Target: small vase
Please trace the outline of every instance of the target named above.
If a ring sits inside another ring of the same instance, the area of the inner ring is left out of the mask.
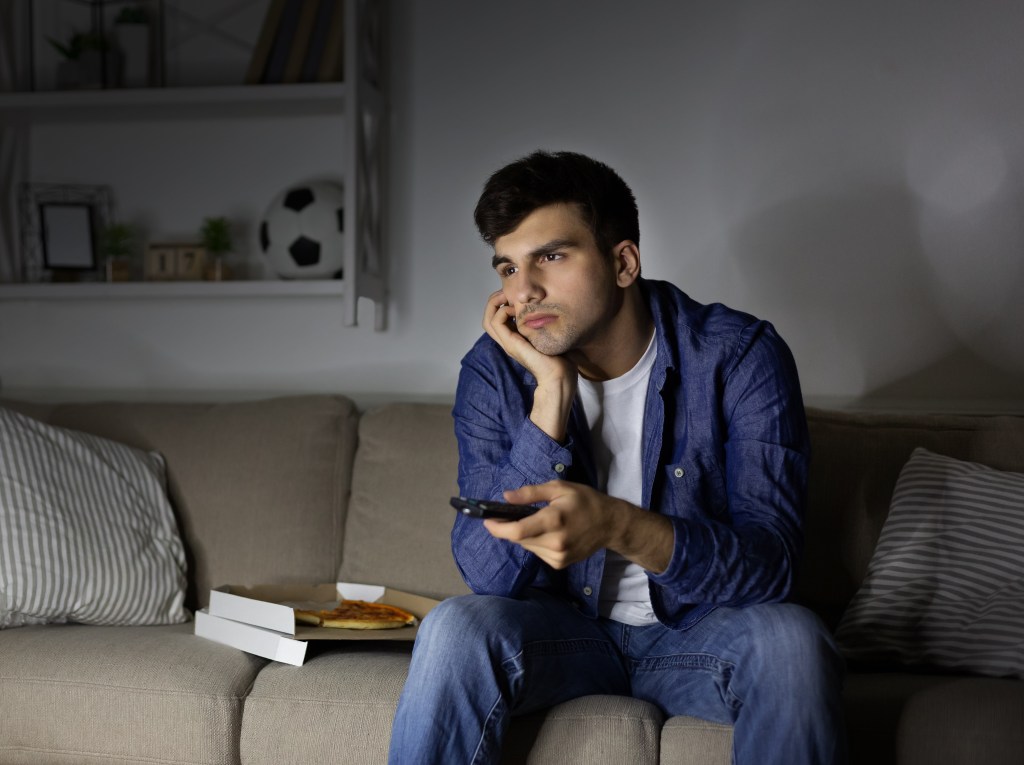
[[[109,257],[106,261],[106,280],[109,282],[126,282],[131,281],[131,265],[129,259],[121,257]]]
[[[205,278],[208,281],[225,281],[231,279],[231,271],[223,256],[217,255],[206,265]]]
[[[123,65],[121,69],[121,76],[118,85],[127,88],[144,88],[151,85],[150,67],[151,63],[150,50],[150,24],[138,23],[117,23],[115,27],[115,38],[119,49],[123,57]]]

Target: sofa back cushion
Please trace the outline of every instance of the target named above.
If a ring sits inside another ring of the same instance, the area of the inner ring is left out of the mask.
[[[451,551],[450,533],[455,514],[448,501],[457,492],[457,448],[449,405],[398,402],[367,411],[360,420],[359,447],[356,457],[339,580],[383,585],[438,598],[469,592],[456,568]]]
[[[862,582],[888,512],[897,477],[917,446],[958,459],[982,463],[1001,470],[1024,471],[1024,416],[953,415],[918,413],[844,412],[809,408],[808,413],[812,450],[804,557],[797,588],[798,599],[815,609],[833,628]]]
[[[225,584],[321,583],[333,581],[340,561],[344,518],[356,441],[357,413],[352,401],[342,396],[310,395],[231,403],[72,403],[43,407],[20,404],[16,408],[60,426],[95,434],[144,450],[160,452],[166,461],[169,494],[185,545],[188,569],[186,604],[193,608],[208,604],[209,588]]]

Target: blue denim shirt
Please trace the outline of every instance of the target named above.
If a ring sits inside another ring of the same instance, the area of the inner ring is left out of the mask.
[[[674,549],[668,568],[661,574],[648,573],[652,604],[660,622],[684,629],[717,605],[739,606],[785,599],[790,593],[802,547],[802,523],[809,455],[809,440],[796,367],[789,349],[769,323],[718,304],[701,305],[667,282],[640,280],[655,323],[657,353],[646,400],[642,444],[643,507],[670,518],[674,531]],[[578,398],[573,407],[565,444],[552,439],[529,420],[536,380],[485,334],[463,358],[453,413],[459,450],[459,489],[464,496],[500,499],[502,491],[559,478],[594,485],[595,471],[585,418]],[[587,615],[596,616],[605,555],[603,550],[558,572],[519,546],[492,537],[477,520],[458,515],[452,533],[453,554],[464,579],[474,592],[515,597],[530,585],[560,593]]]

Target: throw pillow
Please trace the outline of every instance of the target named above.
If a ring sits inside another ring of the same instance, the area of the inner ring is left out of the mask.
[[[183,606],[185,587],[185,554],[165,489],[164,459],[155,453],[147,453],[97,436],[53,427],[0,406],[0,628],[67,621],[111,625],[170,624],[189,618]]]
[[[927,666],[997,676],[1024,677],[1024,474],[1001,471],[982,465],[958,460],[917,448],[901,472],[894,491],[889,512],[863,583],[844,615],[835,636],[848,659],[870,663]]]

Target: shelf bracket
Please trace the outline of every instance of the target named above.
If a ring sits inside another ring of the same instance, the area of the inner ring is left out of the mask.
[[[345,3],[346,23],[345,55],[346,109],[345,165],[347,176],[344,184],[346,209],[355,212],[347,215],[344,237],[345,251],[344,277],[346,284],[345,324],[351,326],[358,324],[358,305],[360,298],[368,298],[374,302],[374,329],[382,332],[386,327],[387,305],[387,265],[384,247],[384,181],[387,169],[385,164],[386,108],[383,97],[385,4],[382,0],[351,0]]]

